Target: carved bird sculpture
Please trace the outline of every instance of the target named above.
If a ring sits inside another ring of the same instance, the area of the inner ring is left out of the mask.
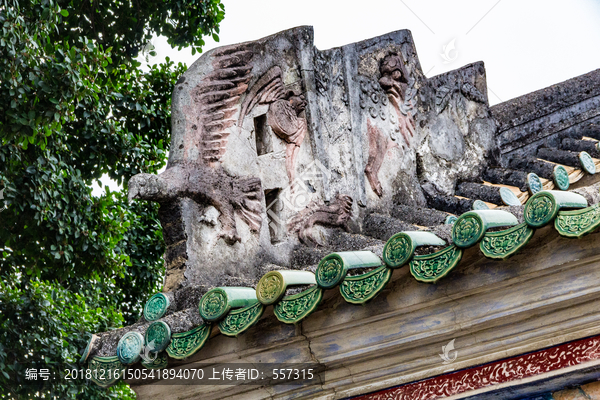
[[[129,182],[129,199],[141,199],[154,201],[164,204],[183,197],[192,199],[202,206],[212,205],[220,212],[219,221],[221,225],[220,236],[230,245],[240,240],[235,220],[236,213],[255,233],[261,227],[262,195],[261,183],[259,178],[233,176],[222,167],[221,160],[225,153],[229,134],[228,129],[236,124],[234,117],[240,97],[247,89],[247,84],[251,77],[252,67],[250,63],[253,53],[247,44],[224,47],[214,51],[212,60],[213,70],[204,77],[197,86],[190,90],[189,104],[185,109],[185,128],[179,156],[170,156],[168,168],[160,175],[139,174],[132,177]]]

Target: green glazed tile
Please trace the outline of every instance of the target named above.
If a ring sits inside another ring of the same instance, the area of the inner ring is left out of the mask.
[[[151,324],[147,329],[144,338],[144,346],[154,347],[150,349],[155,352],[160,352],[166,349],[169,344],[171,340],[171,331],[169,325],[162,321],[156,321]],[[153,346],[149,345],[153,344]]]
[[[265,306],[259,302],[258,302],[253,305],[243,308],[230,311],[226,317],[220,321],[218,325],[221,333],[227,336],[236,336],[244,332],[256,323],[260,318],[264,312]]]
[[[317,286],[314,286],[300,293],[293,295],[284,297],[280,302],[275,305],[274,312],[278,320],[284,323],[291,324],[299,322],[315,310],[322,299],[323,289]]]
[[[445,276],[458,264],[462,257],[462,250],[455,246],[450,246],[442,250],[428,255],[416,256],[410,261],[410,269],[411,273],[415,279],[422,282],[433,283]]]
[[[340,286],[340,291],[344,299],[348,302],[354,304],[362,304],[372,299],[384,288],[391,278],[392,270],[386,266],[382,266],[370,272],[358,276],[346,277],[342,284]]]
[[[156,355],[157,356],[153,360],[146,362],[144,359],[141,363],[141,365],[148,369],[162,369],[167,367],[168,365],[168,359],[167,354],[166,352],[162,352]]]
[[[494,259],[505,259],[517,252],[521,248],[526,245],[533,235],[534,229],[530,228],[527,224],[523,223],[509,229],[497,232],[492,232],[486,233],[480,244],[480,249],[486,257]]]
[[[203,347],[210,334],[211,328],[211,323],[205,323],[189,331],[181,333],[176,333],[172,334],[171,341],[165,352],[173,359],[183,359],[191,356]]]
[[[162,293],[157,293],[150,298],[147,302],[143,310],[144,316],[147,321],[155,321],[161,318],[166,312],[170,304],[170,301],[168,297]]]
[[[600,204],[596,204],[596,205],[579,210],[567,211],[560,211],[555,221],[555,227],[561,236],[573,238],[579,238],[596,230],[600,225]]]
[[[88,363],[88,368],[91,372],[91,380],[99,386],[105,388],[111,386],[124,377],[127,367],[122,364],[117,356],[107,357],[101,357],[97,356],[92,358]]]
[[[482,210],[480,211],[470,211],[465,213],[460,216],[453,226],[452,231],[452,241],[457,247],[464,248],[470,247],[478,242],[482,239],[486,231],[490,228],[505,226],[510,226],[518,224],[518,220],[515,216],[508,212],[500,210]]]

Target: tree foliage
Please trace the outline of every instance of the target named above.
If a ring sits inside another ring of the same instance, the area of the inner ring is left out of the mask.
[[[218,40],[218,25],[225,13],[220,0],[134,0],[125,2],[118,0],[0,0],[0,203],[0,321],[0,398],[30,398],[34,392],[46,398],[126,398],[128,390],[123,384],[107,391],[79,382],[39,382],[37,386],[25,380],[24,369],[30,368],[78,369],[77,360],[90,334],[134,322],[139,317],[142,303],[161,286],[163,242],[155,204],[141,202],[127,203],[126,188],[128,179],[139,172],[155,173],[164,166],[169,145],[171,89],[186,66],[168,61],[143,70],[136,58],[153,35],[165,35],[173,47],[191,46],[195,52],[204,44],[202,36],[211,35]],[[105,175],[124,185],[122,191],[93,196],[91,186]]]

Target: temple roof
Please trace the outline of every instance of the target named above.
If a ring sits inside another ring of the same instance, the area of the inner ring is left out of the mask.
[[[174,147],[167,171],[158,177],[141,174],[130,181],[130,197],[158,201],[167,249],[165,257],[168,272],[164,292],[155,294],[145,305],[144,316],[134,325],[92,336],[81,360],[93,369],[122,368],[163,368],[197,358],[222,336],[235,337],[256,330],[257,322],[300,326],[322,307],[340,301],[369,308],[399,269],[423,285],[444,282],[462,263],[473,263],[475,249],[492,261],[492,268],[502,268],[502,261],[524,251],[537,230],[555,231],[563,238],[580,238],[595,231],[600,222],[600,129],[596,96],[600,95],[600,70],[488,108],[483,63],[476,63],[427,80],[422,73],[409,32],[400,31],[337,49],[320,52],[312,47],[312,31],[303,26],[254,42],[217,49],[200,58],[180,80],[174,92]],[[285,229],[272,225],[275,212],[271,206],[296,189],[296,161],[304,167],[301,182],[313,196],[299,207],[290,207],[280,215]],[[140,361],[140,354],[150,344],[160,355],[152,362]],[[326,169],[327,177],[305,174],[315,163]],[[196,124],[203,124],[205,132],[199,145]],[[95,379],[96,383],[106,387],[116,381]],[[300,147],[305,134],[310,146]],[[206,109],[217,110],[215,115],[206,115]],[[230,83],[218,79],[235,76]],[[280,144],[280,153],[270,150]]]
[[[591,233],[600,225],[600,182],[564,191],[556,190],[548,180],[549,190],[544,189],[534,193],[522,193],[524,205],[511,206],[483,203],[491,208],[467,211],[458,215],[443,211],[446,221],[440,224],[435,218],[442,210],[431,208],[414,208],[411,216],[401,209],[388,215],[373,212],[365,220],[364,234],[352,234],[339,229],[330,229],[325,243],[317,247],[302,246],[295,251],[293,264],[298,268],[288,269],[272,264],[264,264],[261,279],[247,280],[233,278],[216,287],[190,286],[173,293],[159,294],[170,299],[167,306],[161,305],[150,320],[143,318],[136,324],[112,331],[96,334],[87,358],[110,357],[112,362],[116,361],[118,343],[125,333],[136,331],[144,337],[149,326],[157,321],[166,323],[170,328],[170,344],[164,352],[176,360],[190,357],[210,344],[210,338],[221,333],[230,336],[236,336],[253,327],[268,306],[281,311],[303,296],[314,296],[309,302],[302,302],[302,308],[291,314],[274,311],[279,323],[298,324],[318,308],[324,290],[340,290],[342,298],[353,304],[368,304],[385,286],[396,268],[409,268],[413,278],[423,282],[434,283],[451,273],[460,262],[464,249],[478,246],[485,257],[498,260],[498,269],[502,259],[510,257],[524,247],[537,229],[552,224],[561,236],[575,238]],[[211,300],[220,288],[234,291],[228,302],[234,305],[213,321],[206,321],[200,314],[202,303]],[[202,345],[182,354],[177,341],[190,340],[183,335],[203,327],[198,335]],[[241,295],[247,301],[236,308],[235,289],[248,288],[252,290]],[[260,292],[267,290],[280,292],[274,301],[261,299]],[[252,314],[252,318],[240,318],[247,323],[238,324],[231,316],[240,313]],[[332,274],[343,277],[332,286],[323,279]],[[280,271],[284,280],[265,280],[275,271]],[[309,273],[313,278],[302,276],[296,279],[294,274],[301,271]],[[571,172],[579,181],[582,172],[574,167]],[[481,199],[476,198],[458,198],[461,204]],[[157,302],[154,297],[146,304],[146,310]],[[412,240],[412,247],[404,248],[406,239]],[[482,184],[483,189],[497,187]],[[393,216],[405,215],[404,220]],[[431,236],[418,236],[424,232]],[[426,215],[433,216],[428,222]],[[600,168],[600,160],[595,161]],[[525,217],[529,210],[530,218]],[[331,257],[338,254],[342,257]]]

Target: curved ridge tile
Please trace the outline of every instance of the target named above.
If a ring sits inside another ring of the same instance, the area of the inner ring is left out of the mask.
[[[545,190],[539,192],[532,196],[525,206],[524,211],[524,218],[526,223],[533,228],[539,228],[544,226],[551,222],[562,208],[582,208],[587,207],[587,200],[581,195],[571,192],[549,190]]]
[[[170,327],[166,322],[162,321],[155,321],[147,327],[144,337],[144,346],[150,348],[150,350],[160,352],[167,348],[171,340],[171,331]]]
[[[227,336],[236,336],[242,333],[254,325],[260,318],[264,312],[265,306],[259,302],[247,307],[230,311],[225,318],[224,318],[219,322],[218,326],[221,333]]]
[[[120,362],[118,356],[105,357],[95,356],[88,363],[88,368],[91,372],[91,376],[90,379],[99,386],[105,388],[111,386],[121,379],[122,379],[125,374],[127,367]]]
[[[155,321],[163,317],[167,310],[170,305],[170,298],[163,293],[156,293],[147,301],[144,307],[143,312],[144,317],[148,321]]]
[[[199,312],[203,319],[210,322],[214,322],[223,319],[232,308],[245,308],[258,302],[256,295],[256,290],[252,288],[242,287],[218,287],[212,289],[205,294],[200,301],[199,308]]]
[[[455,223],[457,219],[457,217],[453,215],[448,215],[444,221],[444,224],[449,225],[451,225]]]
[[[583,209],[568,211],[560,211],[557,216],[554,222],[555,228],[561,236],[572,238],[580,238],[585,235],[591,233],[600,226],[600,204],[596,204],[596,205]]]
[[[384,265],[372,271],[356,276],[346,277],[340,286],[340,293],[346,302],[354,304],[363,304],[377,296],[390,280],[393,270]]]
[[[472,211],[462,214],[455,223],[452,230],[452,240],[455,246],[462,248],[466,248],[475,244],[481,240],[488,229],[496,227],[518,225],[518,220],[514,215],[506,211],[500,210],[481,210],[477,211]]]
[[[555,165],[553,172],[553,179],[556,186],[560,189],[564,191],[568,190],[570,184],[569,175],[567,171],[564,166],[560,165]]]
[[[506,259],[518,251],[527,244],[533,235],[535,230],[529,227],[525,222],[509,229],[497,232],[492,232],[486,233],[480,243],[480,250],[487,258],[496,259]]]
[[[462,257],[463,250],[453,245],[451,245],[442,250],[428,255],[416,256],[410,261],[410,271],[414,278],[419,281],[429,283],[434,283],[448,274],[460,261]]]
[[[137,331],[130,331],[123,335],[120,339],[117,346],[117,356],[122,364],[126,365],[130,365],[135,363],[140,360],[140,355],[144,347],[144,337]]]
[[[92,334],[85,348],[82,353],[82,355],[79,362],[82,364],[86,361],[89,356],[91,352],[95,342],[98,338],[97,334]]]
[[[316,277],[317,285],[324,289],[330,289],[342,283],[349,269],[359,268],[376,267],[381,266],[381,261],[377,255],[369,251],[349,251],[347,252],[339,252],[329,254],[320,261],[316,271]]]
[[[189,331],[185,332],[172,334],[171,341],[166,349],[167,354],[172,358],[177,359],[183,359],[191,356],[203,347],[209,337],[211,329],[211,323],[205,323]]]
[[[274,313],[278,320],[287,324],[294,324],[299,322],[313,312],[321,302],[323,294],[323,289],[315,285],[311,288],[307,289],[300,293],[293,295],[284,297],[280,302],[275,305],[274,309]]]
[[[583,170],[589,174],[594,175],[597,171],[596,166],[590,154],[585,151],[581,151],[578,155],[579,160]]]
[[[142,360],[141,365],[148,369],[162,369],[167,367],[168,366],[168,362],[167,353],[163,351],[157,354],[155,359],[151,359],[151,357],[149,362],[143,361]]]
[[[500,195],[503,203],[507,206],[520,206],[523,204],[522,203],[514,192],[510,189],[506,187],[500,187],[499,190]]]
[[[257,285],[256,290],[256,297],[262,304],[267,305],[273,304],[280,300],[283,297],[288,286],[299,285],[312,285],[316,284],[316,279],[314,274],[310,271],[292,270],[278,270],[276,271],[271,271],[262,276]]]
[[[543,184],[540,178],[537,174],[533,173],[529,173],[527,176],[527,186],[529,191],[531,195],[533,195],[543,190]]]

